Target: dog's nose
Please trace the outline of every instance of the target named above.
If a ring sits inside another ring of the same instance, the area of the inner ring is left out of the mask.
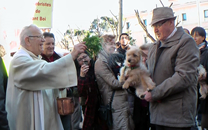
[[[128,62],[131,62],[131,59],[128,59]]]

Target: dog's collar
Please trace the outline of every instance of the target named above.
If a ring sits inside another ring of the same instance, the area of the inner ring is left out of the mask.
[[[130,68],[132,70],[138,68],[140,66],[134,65],[130,66],[132,65],[128,66],[125,66],[125,70],[126,68]]]

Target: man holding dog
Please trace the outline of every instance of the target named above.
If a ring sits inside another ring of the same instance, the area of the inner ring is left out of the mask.
[[[184,32],[182,27],[175,27],[175,17],[172,9],[168,7],[162,7],[153,9],[153,15],[151,24],[154,30],[154,32],[158,40],[150,47],[147,61],[152,80],[156,83],[156,87],[150,92],[145,91],[145,100],[150,102],[150,115],[151,123],[156,125],[156,130],[190,130],[195,123],[195,119],[197,102],[197,68],[199,65],[199,51],[194,40],[189,35]]]

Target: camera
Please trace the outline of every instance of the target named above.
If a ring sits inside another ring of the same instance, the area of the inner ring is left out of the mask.
[[[82,62],[86,65],[88,65],[88,61],[84,61]]]

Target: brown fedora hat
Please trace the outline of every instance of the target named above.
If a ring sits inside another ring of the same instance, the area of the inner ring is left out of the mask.
[[[156,23],[163,20],[170,19],[174,19],[177,17],[175,16],[174,15],[173,10],[171,8],[167,7],[158,7],[160,8],[155,8],[153,11],[152,22],[150,24],[151,26]]]

